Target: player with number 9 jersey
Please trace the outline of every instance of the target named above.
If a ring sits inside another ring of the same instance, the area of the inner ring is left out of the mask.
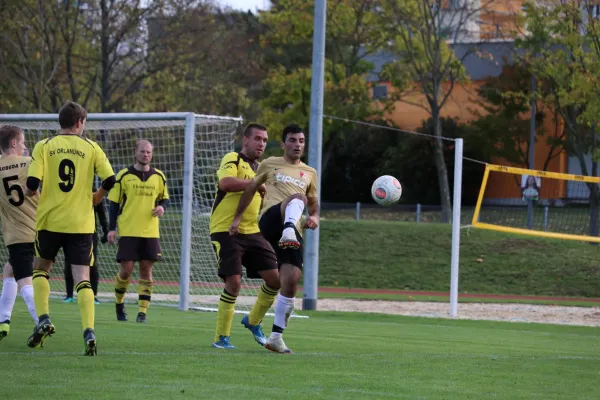
[[[50,294],[49,273],[58,251],[62,248],[65,258],[65,262],[70,264],[76,289],[84,333],[85,355],[92,356],[97,354],[96,339],[94,328],[95,315],[93,290],[90,281],[89,266],[93,264],[93,234],[95,230],[95,219],[93,205],[99,204],[116,182],[114,172],[103,150],[94,142],[83,136],[87,118],[87,111],[79,104],[69,101],[60,109],[58,118],[61,129],[60,133],[37,143],[34,148],[28,172],[26,195],[30,196],[36,193],[42,183],[41,194],[36,214],[35,263],[33,274],[34,300],[39,322],[27,342],[28,346],[35,348],[41,346],[46,338],[53,335],[55,328],[50,320],[48,299]],[[98,175],[102,180],[102,187],[92,194],[90,190],[93,186],[94,175]]]
[[[92,204],[92,193],[90,189],[93,185],[94,174],[98,175],[102,181],[114,175],[113,170],[103,150],[94,142],[79,135],[67,134],[59,134],[36,143],[34,148],[28,175],[42,181],[43,187],[36,217],[36,231],[47,230],[52,232],[93,234],[95,230],[95,219]]]

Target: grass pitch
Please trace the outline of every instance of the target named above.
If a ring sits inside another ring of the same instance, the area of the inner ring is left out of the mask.
[[[115,321],[113,304],[102,304],[96,307],[99,356],[91,358],[82,356],[83,342],[77,305],[51,302],[51,313],[57,332],[42,349],[28,349],[24,343],[32,328],[32,323],[20,299],[13,314],[11,334],[0,343],[0,364],[3,372],[0,387],[3,399],[53,398],[144,399],[148,398],[181,399],[255,399],[274,398],[297,399],[362,399],[366,398],[435,399],[597,399],[600,374],[600,329],[594,328],[474,321],[460,321],[367,314],[315,312],[309,320],[293,319],[286,334],[286,342],[296,353],[292,355],[273,354],[258,346],[240,323],[241,316],[235,315],[231,340],[239,349],[227,351],[211,348],[216,315],[211,313],[182,312],[167,307],[154,307],[149,310],[149,324]],[[135,319],[136,308],[129,305],[129,315]],[[268,318],[264,321],[268,332],[272,319]]]

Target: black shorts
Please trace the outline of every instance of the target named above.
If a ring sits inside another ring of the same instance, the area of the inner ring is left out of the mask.
[[[116,258],[116,262],[131,261],[140,261],[144,260],[149,261],[162,261],[162,252],[159,238],[127,237],[119,237],[118,248]]]
[[[24,278],[31,277],[33,270],[33,265],[35,253],[34,247],[34,243],[15,243],[7,246],[9,254],[9,263],[12,267],[15,280],[18,281]]]
[[[260,233],[252,234],[240,234],[232,236],[227,232],[219,232],[211,234],[211,240],[218,259],[218,275],[222,278],[235,275],[242,275],[242,266],[246,267],[246,273],[247,277],[253,279],[260,278],[259,272],[278,268],[276,256],[271,246],[263,237]]]
[[[52,232],[45,230],[41,230],[36,232],[35,250],[36,256],[43,259],[49,260],[54,262],[59,251],[62,247],[66,262],[72,265],[83,265],[88,266],[94,264],[93,255],[93,234]]]
[[[283,264],[290,264],[302,269],[303,267],[303,239],[296,227],[294,225],[295,234],[301,246],[297,249],[281,249],[278,244],[284,228],[283,219],[281,213],[281,203],[278,203],[267,210],[262,216],[259,222],[259,227],[261,232],[264,237],[271,245],[274,249],[277,256],[279,267]]]
[[[93,245],[92,250],[93,256],[92,260],[90,264],[90,267],[94,267],[98,261],[97,254],[98,240],[98,236],[96,232],[94,232],[93,237]],[[71,265],[67,262],[65,260],[65,267],[71,268]]]

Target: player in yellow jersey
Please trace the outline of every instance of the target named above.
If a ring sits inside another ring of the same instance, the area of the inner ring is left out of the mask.
[[[38,321],[35,309],[32,281],[32,274],[34,255],[35,223],[35,214],[39,196],[31,197],[26,197],[23,190],[27,177],[27,171],[32,158],[23,156],[26,149],[23,132],[17,126],[1,126],[0,131],[0,150],[2,154],[0,158],[0,179],[4,187],[0,195],[0,214],[2,218],[2,232],[4,243],[7,247],[9,254],[9,259],[4,268],[2,292],[0,296],[0,341],[9,334],[10,320],[17,295],[19,290],[36,325]]]
[[[116,314],[119,321],[128,321],[124,306],[124,301],[130,278],[135,262],[139,262],[140,278],[138,288],[138,303],[139,307],[136,321],[140,323],[147,323],[147,312],[151,299],[153,281],[152,276],[153,263],[163,260],[159,238],[159,217],[162,217],[168,204],[169,198],[165,175],[160,170],[150,167],[153,149],[152,144],[146,140],[142,140],[137,143],[135,151],[135,164],[118,172],[116,184],[109,194],[109,226],[108,241],[113,244],[117,242],[117,225],[119,237],[117,254],[116,258],[120,265],[120,270],[115,279]]]
[[[262,184],[266,184],[266,194],[263,201],[259,223],[260,231],[275,249],[280,267],[281,288],[275,305],[275,320],[271,334],[264,347],[278,353],[291,353],[282,339],[282,334],[294,307],[294,300],[303,266],[303,243],[301,233],[301,219],[306,206],[309,214],[304,227],[310,229],[317,229],[319,222],[319,208],[317,192],[317,175],[314,169],[300,161],[305,147],[305,136],[301,127],[292,123],[284,128],[282,138],[283,157],[270,157],[261,163],[252,182],[247,186],[241,198],[233,221],[230,228],[230,234],[238,235],[242,214],[250,203],[258,187]]]
[[[241,287],[242,265],[246,268],[246,273],[249,278],[262,278],[265,282],[258,291],[257,300],[249,314],[242,319],[242,324],[252,332],[256,342],[263,346],[267,339],[262,330],[261,321],[272,304],[280,286],[278,269],[276,256],[271,246],[260,233],[258,225],[258,216],[262,199],[261,194],[255,193],[250,202],[249,206],[242,215],[238,228],[239,234],[234,236],[229,235],[229,228],[233,220],[242,192],[252,180],[259,165],[257,161],[263,154],[268,138],[266,127],[256,124],[249,124],[243,134],[242,151],[229,153],[224,156],[217,174],[218,180],[217,191],[210,219],[210,235],[218,260],[218,274],[226,283],[218,305],[216,332],[212,347],[228,349],[236,348],[230,342],[230,333],[234,312],[235,303]]]
[[[42,182],[43,187],[36,215],[36,234],[35,245],[36,257],[33,275],[34,299],[39,322],[27,343],[31,348],[42,345],[45,339],[56,331],[50,320],[48,300],[50,292],[49,272],[58,252],[62,247],[66,262],[71,264],[80,309],[86,355],[92,356],[97,354],[96,338],[94,330],[95,311],[94,296],[90,282],[90,265],[93,261],[93,234],[95,227],[93,205],[98,204],[115,183],[114,172],[103,150],[94,142],[82,136],[86,124],[87,112],[80,104],[69,101],[60,109],[58,118],[61,129],[60,133],[52,137],[42,140],[35,145],[28,173],[26,195],[31,196],[36,194]],[[91,190],[95,174],[102,179],[102,187],[92,194]]]

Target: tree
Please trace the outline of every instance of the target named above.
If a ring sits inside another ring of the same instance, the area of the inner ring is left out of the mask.
[[[552,0],[540,4],[532,1],[526,3],[525,25],[528,33],[516,43],[524,52],[523,61],[531,72],[544,83],[548,91],[542,101],[552,105],[564,123],[564,144],[567,151],[578,159],[583,175],[598,176],[597,162],[592,162],[589,168],[586,156],[595,152],[597,148],[597,140],[595,130],[600,109],[600,82],[597,77],[600,72],[600,33],[597,22],[592,16],[592,8],[596,3],[585,0]],[[590,192],[591,235],[598,236],[598,206],[600,202],[600,191],[597,184],[587,184]]]
[[[62,1],[10,0],[1,4],[0,15],[6,23],[0,27],[0,66],[3,73],[0,81],[9,97],[19,99],[23,110],[56,112],[67,98],[91,108],[98,106],[102,112],[119,111],[134,108],[141,108],[137,96],[149,79],[165,73],[171,67],[179,64],[184,56],[198,48],[190,45],[211,29],[210,24],[202,23],[210,19],[211,6],[197,0],[112,0]],[[167,19],[168,24],[160,24]]]
[[[371,97],[368,79],[375,67],[365,59],[381,47],[385,39],[381,34],[381,28],[376,2],[353,0],[333,0],[327,2],[325,89],[324,114],[352,120],[362,121],[379,116],[391,106],[391,102],[375,103]],[[267,61],[273,65],[263,85],[265,99],[260,103],[264,110],[263,119],[272,132],[281,132],[284,125],[294,122],[307,127],[310,115],[310,90],[314,0],[280,0],[273,2],[271,11],[260,13],[260,19],[267,29],[261,40],[266,50]],[[351,126],[342,120],[326,120],[323,130],[323,143],[324,155],[322,164],[325,171],[329,166],[333,149],[342,143],[346,131],[351,130]]]
[[[17,99],[21,111],[57,111],[67,97],[86,105],[94,93],[97,74],[95,64],[92,58],[94,48],[90,45],[92,37],[85,20],[85,7],[83,2],[41,2],[30,0],[6,2],[0,10],[0,17],[6,22],[0,29],[0,68],[3,73],[1,79],[5,88],[5,95]]]
[[[259,105],[260,86],[267,73],[259,38],[265,29],[254,14],[215,9],[208,15],[202,21],[206,31],[202,35],[202,40],[191,45],[189,54],[182,55],[176,63],[146,80],[143,90],[140,94],[143,105],[154,106],[154,110],[176,111],[193,110],[205,114],[213,114],[237,116],[242,115],[249,121],[255,121],[261,113]],[[186,19],[192,30],[198,23],[198,19]]]
[[[479,130],[482,137],[486,139],[486,146],[490,149],[494,156],[502,158],[516,165],[528,168],[529,162],[530,132],[530,100],[533,94],[529,88],[532,77],[530,72],[520,64],[503,67],[502,73],[497,77],[489,78],[486,83],[477,89],[479,97],[477,104],[484,109],[484,113],[475,111],[479,118],[471,123],[473,129]],[[558,156],[563,150],[565,132],[561,128],[561,122],[553,107],[549,107],[541,101],[536,101],[536,133],[538,137],[546,134],[544,123],[549,115],[554,123],[554,131],[546,138],[549,151],[544,161],[542,169],[547,170],[550,161]],[[540,93],[547,91],[542,82],[536,90]],[[520,90],[521,96],[507,96],[506,93],[512,93]]]
[[[448,180],[448,172],[443,152],[443,131],[441,121],[441,113],[451,95],[455,85],[467,79],[461,59],[457,59],[450,44],[470,37],[469,25],[474,22],[478,12],[492,2],[483,0],[478,8],[471,5],[475,2],[466,1],[452,2],[440,0],[384,0],[382,10],[385,23],[383,31],[390,43],[383,48],[397,55],[398,60],[387,65],[382,74],[382,79],[391,81],[396,89],[395,99],[416,105],[426,110],[433,120],[434,134],[437,138],[434,144],[434,158],[437,172],[443,221],[449,221],[451,216],[450,186]],[[415,92],[425,97],[425,103],[411,100]],[[466,51],[462,59],[471,53]]]

